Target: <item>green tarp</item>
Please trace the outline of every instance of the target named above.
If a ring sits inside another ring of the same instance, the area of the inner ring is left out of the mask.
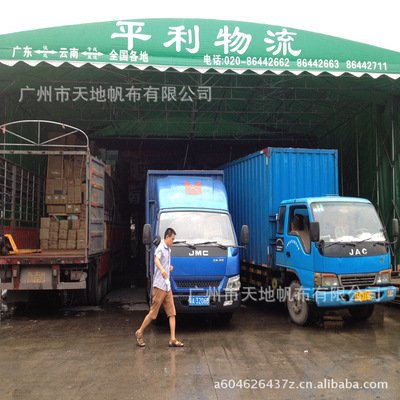
[[[400,75],[400,53],[382,48],[336,37],[283,26],[225,20],[191,19],[172,19],[147,19],[125,20],[56,27],[0,35],[0,62],[10,66],[22,60],[32,66],[44,62],[57,66],[66,62],[78,67],[88,63],[100,67],[110,64],[122,69],[130,65],[140,69],[151,66],[162,71],[171,67],[181,71],[192,68],[202,72],[212,69],[222,72],[229,69],[239,73],[250,70],[260,74],[266,71],[272,71],[279,74],[286,70],[296,74],[307,71],[313,74],[328,72],[334,75],[340,75],[346,72],[358,76],[366,73],[376,78],[383,74],[396,78]]]

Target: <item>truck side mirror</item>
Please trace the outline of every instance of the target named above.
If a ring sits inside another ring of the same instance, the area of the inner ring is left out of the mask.
[[[247,245],[249,242],[249,229],[247,225],[243,225],[241,229],[241,244]]]
[[[394,218],[392,221],[392,231],[393,237],[397,238],[399,235],[399,223],[398,219]]]
[[[311,242],[318,242],[320,239],[320,227],[319,222],[315,221],[311,221],[310,224],[310,238]]]
[[[145,224],[143,228],[142,243],[145,245],[150,245],[151,243],[152,233],[152,229],[150,224]]]

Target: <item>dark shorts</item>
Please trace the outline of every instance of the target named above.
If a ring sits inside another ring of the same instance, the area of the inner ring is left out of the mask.
[[[172,290],[167,292],[160,289],[156,287],[153,287],[153,294],[152,303],[148,316],[153,319],[156,319],[160,308],[163,304],[167,317],[175,316],[176,314]]]

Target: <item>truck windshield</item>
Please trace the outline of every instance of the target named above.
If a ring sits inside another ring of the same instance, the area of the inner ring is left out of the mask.
[[[176,241],[184,241],[189,244],[204,242],[215,242],[221,245],[228,246],[236,246],[236,241],[230,217],[228,214],[210,212],[178,211],[176,212],[167,212],[161,213],[158,233],[162,238],[166,229],[170,227],[174,229],[176,233]]]
[[[320,225],[320,239],[326,242],[353,242],[368,241],[381,242],[386,240],[383,227],[377,214],[372,204],[345,202],[323,202],[319,203],[313,203],[311,207],[314,221],[318,221]]]

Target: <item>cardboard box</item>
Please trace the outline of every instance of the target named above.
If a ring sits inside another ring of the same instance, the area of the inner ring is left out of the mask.
[[[58,248],[58,240],[49,240],[49,244],[48,248],[51,250],[57,250]]]
[[[72,240],[75,241],[76,241],[77,236],[77,232],[78,231],[70,229],[72,230],[68,230],[68,241]]]
[[[63,162],[63,156],[61,155],[49,155],[48,159],[47,176],[49,178],[63,178],[64,173]]]
[[[50,232],[55,231],[57,231],[58,233],[59,227],[59,221],[55,219],[51,219],[50,224]]]
[[[43,229],[49,229],[50,227],[50,222],[51,218],[46,217],[42,217],[41,219],[40,217],[40,228]]]
[[[87,241],[83,240],[77,240],[77,249],[85,249],[86,246],[85,242]]]
[[[80,240],[86,240],[86,233],[85,229],[81,229],[77,230],[77,238],[78,242]]]
[[[79,184],[74,186],[74,204],[81,204],[82,202],[82,194],[81,185]]]
[[[75,219],[70,221],[71,225],[71,229],[76,230],[78,230],[80,226],[79,221],[79,219]]]
[[[67,240],[60,240],[59,238],[58,243],[58,249],[67,249]]]
[[[54,215],[61,214],[65,214],[66,212],[66,206],[64,205],[47,205],[47,213],[50,214]]]
[[[79,215],[81,210],[80,205],[72,204],[67,204],[66,209],[67,210],[67,214],[72,214]]]
[[[60,227],[58,238],[60,240],[67,240],[68,236],[68,229],[61,229]]]
[[[69,226],[69,221],[65,219],[66,220],[60,220],[59,222],[59,226],[60,230],[63,229],[68,230]]]
[[[66,180],[61,178],[47,178],[46,181],[46,194],[58,194],[56,195],[66,194],[67,184],[66,185]]]
[[[44,250],[48,250],[49,248],[49,240],[41,239],[40,242],[40,249]]]
[[[50,230],[49,234],[49,238],[50,242],[53,241],[58,241],[59,237],[58,238],[59,233],[57,229],[57,231],[52,231]]]
[[[67,157],[66,162],[66,176],[70,179],[79,179],[81,183],[85,176],[86,172],[85,157],[83,156],[74,155],[74,156]]]
[[[39,233],[40,240],[49,240],[50,236],[50,229],[48,228],[40,228]]]
[[[67,240],[67,249],[76,249],[76,240]]]

